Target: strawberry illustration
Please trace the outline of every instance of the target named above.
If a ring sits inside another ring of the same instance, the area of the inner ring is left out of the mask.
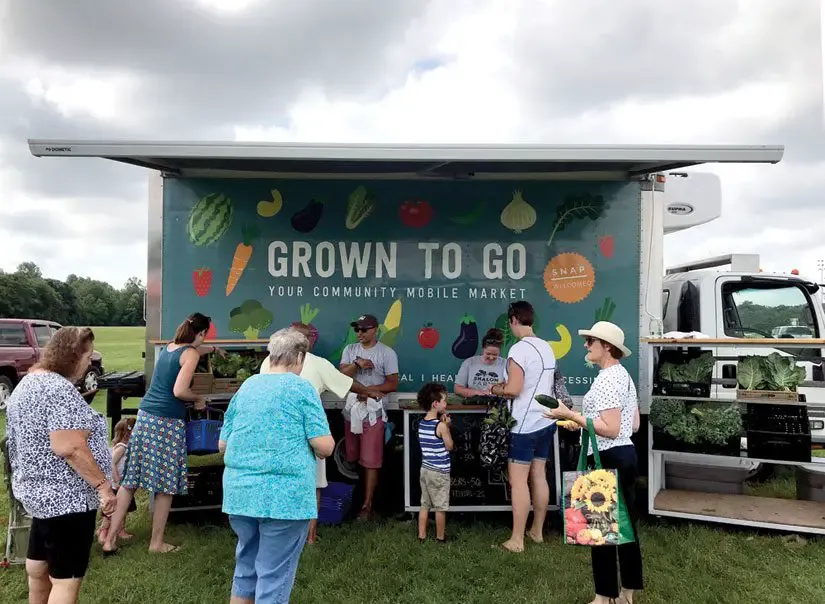
[[[193,271],[192,277],[195,293],[200,297],[206,296],[210,290],[212,282],[212,272],[210,268],[203,267]]]
[[[599,238],[598,243],[600,249],[603,256],[607,258],[612,258],[614,253],[615,241],[614,237],[611,235],[606,235]]]

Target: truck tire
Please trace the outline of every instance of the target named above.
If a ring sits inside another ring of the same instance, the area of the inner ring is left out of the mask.
[[[79,383],[78,384],[82,392],[90,392],[84,398],[90,405],[95,397],[98,387],[98,379],[101,374],[99,369],[94,366],[90,366]]]
[[[14,386],[10,378],[4,375],[0,375],[0,411],[4,411],[6,409],[10,395],[13,390]]]

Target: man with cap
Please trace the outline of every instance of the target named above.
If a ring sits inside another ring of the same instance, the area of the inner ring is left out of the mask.
[[[344,409],[345,423],[345,442],[347,458],[351,463],[359,463],[364,469],[365,486],[363,506],[359,518],[367,518],[372,515],[374,494],[378,483],[378,478],[383,459],[385,424],[386,416],[383,406],[383,400],[350,394]],[[379,391],[385,395],[397,391],[399,380],[398,358],[394,350],[377,340],[379,323],[374,315],[364,314],[351,324],[356,333],[358,341],[345,347],[341,359],[340,370],[370,389]]]

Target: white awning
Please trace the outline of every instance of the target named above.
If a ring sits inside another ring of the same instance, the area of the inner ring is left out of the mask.
[[[253,176],[323,177],[446,178],[626,178],[711,163],[778,163],[784,155],[784,146],[610,145],[405,145],[208,142],[45,140],[29,140],[30,151],[35,156],[104,158],[185,177]]]

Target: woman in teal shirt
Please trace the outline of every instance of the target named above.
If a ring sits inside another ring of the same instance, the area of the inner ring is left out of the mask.
[[[219,446],[224,453],[223,508],[238,539],[231,603],[279,604],[288,602],[311,520],[317,517],[316,494],[316,457],[326,458],[333,453],[334,443],[320,398],[311,383],[299,377],[309,342],[301,332],[284,328],[271,336],[268,347],[271,373],[252,376],[246,380],[232,399],[225,415]]]

